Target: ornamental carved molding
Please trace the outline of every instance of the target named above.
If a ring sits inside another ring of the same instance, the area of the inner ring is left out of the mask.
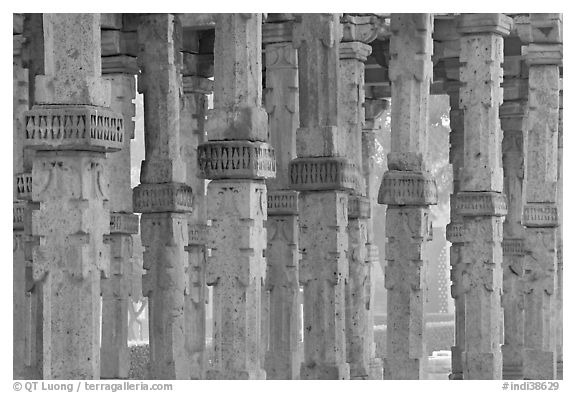
[[[291,161],[289,167],[291,188],[295,190],[304,191],[333,190],[356,190],[360,189],[361,180],[360,173],[357,167],[344,158],[334,157],[309,157],[307,158],[298,158]]]
[[[133,197],[134,211],[141,213],[180,212],[192,212],[194,205],[194,195],[191,187],[182,183],[165,183],[161,184],[141,184],[133,190]]]
[[[522,224],[527,227],[558,227],[558,209],[555,204],[539,203],[530,203],[524,206],[523,211]]]
[[[369,198],[361,196],[353,195],[348,198],[348,219],[367,219],[371,217],[371,209],[370,202]]]
[[[298,192],[289,190],[283,190],[281,191],[268,191],[267,196],[267,206],[268,216],[275,215],[298,215]]]
[[[422,172],[400,171],[389,170],[383,175],[382,182],[379,190],[378,199],[378,204],[397,205],[415,205],[420,206],[437,204],[437,188],[434,179],[427,173]]]
[[[505,216],[507,213],[507,208],[506,197],[503,193],[489,192],[461,192],[457,194],[455,202],[455,213],[464,216]]]
[[[112,234],[116,233],[127,234],[137,234],[139,231],[139,216],[132,213],[110,212],[110,233]]]
[[[263,179],[275,177],[276,169],[275,151],[268,143],[262,142],[238,141],[212,141],[198,145],[198,154],[199,176],[205,179]]]
[[[106,108],[78,105],[80,106],[37,106],[24,114],[25,133],[24,138],[24,146],[38,150],[87,150],[111,152],[120,150],[123,146],[124,134],[124,120],[122,114],[117,114]]]

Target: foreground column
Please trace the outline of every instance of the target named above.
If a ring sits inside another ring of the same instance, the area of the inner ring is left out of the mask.
[[[298,73],[297,52],[292,43],[292,34],[293,22],[286,20],[278,23],[267,23],[263,25],[263,41],[265,45],[266,73],[266,93],[265,97],[266,109],[269,115],[270,141],[276,153],[277,178],[267,180],[268,196],[268,213],[267,228],[268,244],[267,253],[266,288],[269,292],[269,335],[265,366],[268,379],[299,379],[301,362],[299,332],[301,325],[299,298],[298,264],[300,257],[298,247],[298,193],[289,189],[289,162],[296,157],[296,131],[299,119],[298,106]]]
[[[346,227],[348,223],[348,192],[359,187],[359,172],[357,167],[345,157],[346,147],[340,145],[343,131],[339,129],[338,105],[339,83],[339,43],[342,35],[338,14],[299,14],[294,31],[294,44],[298,51],[299,81],[300,127],[297,131],[297,157],[290,163],[290,176],[291,188],[300,191],[299,201],[300,219],[300,247],[302,254],[299,276],[300,282],[304,287],[304,358],[301,368],[301,379],[349,379],[349,367],[346,361],[345,334],[345,281],[348,275],[348,263],[346,257],[348,246]]]
[[[134,210],[141,213],[141,233],[144,256],[143,266],[146,272],[142,279],[143,294],[148,297],[149,312],[150,358],[151,379],[189,379],[189,363],[186,351],[184,308],[185,278],[188,256],[184,247],[188,245],[187,214],[192,211],[193,203],[192,189],[186,183],[186,169],[181,156],[180,123],[181,55],[179,50],[181,34],[179,23],[172,14],[153,14],[140,17],[138,32],[139,51],[138,62],[141,72],[138,82],[138,90],[144,94],[144,112],[145,158],[142,162],[140,179],[141,184],[134,189]]]
[[[101,280],[102,292],[102,334],[100,354],[101,358],[101,378],[127,378],[130,367],[130,355],[128,347],[128,310],[132,288],[131,282],[134,273],[132,270],[133,234],[137,234],[139,229],[139,218],[133,213],[130,163],[131,141],[134,137],[134,124],[135,106],[133,102],[135,95],[135,79],[134,75],[137,71],[136,58],[127,54],[125,50],[112,50],[105,46],[106,50],[101,72],[111,85],[111,109],[123,116],[125,134],[122,151],[110,156],[107,161],[107,169],[110,176],[110,234],[108,238],[111,254],[110,276]],[[135,35],[116,30],[102,30],[102,36],[106,42],[123,42],[129,39],[135,40]]]
[[[524,287],[526,303],[525,310],[523,373],[525,379],[556,379],[556,337],[555,299],[557,291],[557,259],[556,242],[558,219],[557,199],[558,153],[559,66],[562,61],[561,29],[562,23],[558,14],[531,14],[532,38],[525,58],[529,68],[529,82],[528,113],[524,173],[525,201],[522,219],[522,223],[526,228],[525,283]]]
[[[501,14],[465,14],[459,19],[460,43],[460,78],[462,85],[460,92],[460,106],[464,113],[464,152],[463,165],[460,175],[460,191],[456,197],[456,212],[463,217],[465,239],[461,247],[463,266],[463,293],[465,305],[465,340],[463,356],[463,379],[502,379],[501,332],[502,250],[502,222],[506,212],[506,201],[503,192],[503,174],[501,164],[501,148],[502,134],[499,118],[499,107],[502,102],[502,89],[503,35],[509,34],[511,19]]]
[[[557,329],[556,333],[557,363],[557,379],[563,379],[563,233],[562,229],[563,205],[563,93],[561,89],[560,93],[559,112],[558,137],[558,186],[557,197],[558,215],[559,221],[557,237],[557,250],[558,270],[557,277],[558,282],[557,301]]]
[[[45,74],[36,76],[35,95],[36,106],[25,115],[25,145],[36,150],[32,173],[32,199],[41,203],[40,207],[33,215],[33,234],[37,240],[33,255],[33,279],[43,282],[43,332],[44,336],[43,371],[44,379],[98,379],[100,375],[100,274],[108,275],[110,250],[103,240],[110,230],[106,165],[106,152],[121,149],[124,137],[123,118],[109,110],[110,86],[101,77],[100,50],[100,14],[43,14]]]
[[[381,379],[382,373],[377,371],[378,366],[374,360],[373,345],[373,322],[370,311],[371,277],[371,265],[368,255],[368,228],[370,213],[370,202],[366,194],[366,185],[362,176],[360,188],[351,193],[348,203],[348,234],[349,250],[348,254],[349,272],[346,288],[346,344],[347,360],[350,365],[350,379]],[[367,44],[375,39],[377,34],[376,17],[367,17],[346,15],[342,20],[343,38],[340,44],[340,123],[343,139],[341,145],[346,147],[346,156],[358,169],[362,169],[362,131],[364,120],[364,63],[371,52],[371,47]],[[371,375],[371,366],[375,369],[375,375]]]
[[[191,186],[195,193],[194,204],[194,212],[188,216],[188,244],[186,248],[188,255],[187,284],[185,300],[185,312],[186,347],[188,355],[191,379],[204,379],[207,364],[206,351],[206,304],[208,300],[208,289],[206,285],[207,235],[207,208],[205,180],[199,177],[198,158],[198,144],[205,142],[205,118],[208,105],[207,95],[213,91],[213,82],[208,77],[212,69],[212,61],[206,62],[208,56],[183,51],[184,65],[182,72],[183,76],[183,95],[181,105],[180,129],[186,167],[187,184]]]
[[[527,104],[526,100],[527,84],[525,63],[521,60],[521,43],[516,39],[511,38],[503,40],[507,54],[504,61],[504,103],[500,108],[500,114],[501,126],[503,131],[502,154],[504,181],[504,192],[507,197],[508,205],[508,213],[503,225],[503,287],[502,306],[504,310],[504,345],[502,346],[503,374],[503,379],[522,379],[522,353],[524,342],[524,294],[522,281],[524,274],[524,229],[521,223],[523,202],[523,189],[522,184],[524,175],[523,171],[524,157],[523,128],[526,123]]]
[[[266,113],[261,106],[261,27],[261,14],[219,14],[216,22],[214,110],[209,111],[206,127],[209,141],[198,147],[199,165],[202,176],[212,180],[208,186],[208,217],[212,222],[209,232],[209,246],[212,250],[207,267],[207,284],[213,286],[214,315],[213,338],[214,354],[212,367],[207,372],[207,379],[266,379],[266,374],[261,365],[261,298],[266,266],[264,255],[266,244],[267,197],[265,179],[275,175],[274,150],[266,143],[268,131]]]
[[[391,21],[392,35],[390,45],[391,58],[389,76],[392,83],[392,122],[391,151],[388,155],[388,171],[384,174],[379,192],[378,203],[388,205],[386,220],[386,235],[388,239],[386,250],[385,286],[388,291],[387,302],[387,357],[384,368],[384,379],[420,379],[424,350],[423,338],[424,318],[424,292],[425,269],[423,256],[426,242],[431,236],[431,224],[428,206],[437,203],[437,192],[435,182],[427,170],[425,161],[427,144],[428,116],[428,101],[432,72],[431,54],[432,50],[432,14],[392,14]]]

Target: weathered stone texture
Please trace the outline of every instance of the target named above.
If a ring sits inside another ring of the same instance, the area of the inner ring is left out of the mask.
[[[348,262],[345,254],[348,248],[348,238],[346,229],[348,222],[347,212],[348,196],[345,192],[326,191],[301,193],[300,206],[300,248],[303,256],[300,265],[300,282],[304,287],[304,359],[301,370],[301,379],[349,379],[349,366],[346,362],[345,333],[345,281],[348,275]]]
[[[207,372],[207,379],[265,379],[265,373],[260,363],[261,291],[265,274],[266,264],[263,253],[266,248],[266,229],[264,225],[267,215],[266,187],[261,181],[237,180],[238,181],[213,181],[208,186],[208,211],[212,224],[209,231],[209,246],[212,250],[207,265],[207,284],[213,287],[214,311],[214,358],[212,366]]]

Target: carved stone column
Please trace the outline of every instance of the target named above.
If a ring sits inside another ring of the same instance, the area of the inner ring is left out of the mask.
[[[385,286],[388,291],[387,352],[384,369],[384,379],[420,379],[422,367],[421,360],[425,356],[423,343],[424,315],[424,291],[425,270],[423,254],[426,242],[431,239],[431,223],[429,215],[429,206],[437,203],[437,192],[435,182],[427,170],[425,161],[428,123],[428,101],[432,72],[432,14],[392,14],[391,20],[390,61],[389,75],[392,85],[392,120],[391,151],[388,155],[388,170],[383,176],[377,203],[388,205],[386,219],[386,235],[388,239],[386,250]]]
[[[556,320],[555,316],[557,285],[557,256],[556,243],[558,220],[557,195],[558,163],[558,150],[559,66],[562,62],[562,23],[561,16],[557,14],[531,14],[532,36],[526,56],[526,62],[529,67],[529,92],[528,103],[529,109],[525,139],[525,167],[524,177],[525,199],[522,222],[526,229],[525,284],[525,313],[523,371],[524,379],[556,379]]]
[[[262,19],[260,14],[218,14],[216,23],[215,54],[215,80],[214,109],[208,112],[207,132],[209,141],[198,147],[199,165],[202,177],[213,180],[208,184],[208,218],[213,222],[209,230],[209,246],[212,250],[207,267],[207,284],[213,286],[214,316],[213,338],[214,354],[212,367],[207,372],[207,379],[265,379],[266,375],[261,363],[261,298],[266,266],[264,255],[266,247],[267,194],[264,179],[275,176],[275,153],[268,143],[268,116],[262,107],[261,52],[261,39]]]
[[[185,314],[186,346],[190,364],[190,379],[204,379],[207,364],[206,349],[206,304],[208,300],[208,288],[206,284],[207,238],[207,208],[205,179],[199,177],[198,158],[198,145],[206,141],[205,120],[208,104],[207,95],[213,91],[213,81],[207,78],[213,73],[213,64],[203,61],[206,56],[183,51],[184,65],[182,72],[183,76],[183,94],[181,98],[180,129],[182,144],[184,151],[183,157],[186,167],[187,184],[191,186],[195,193],[194,212],[188,216],[188,244],[186,249],[188,253],[187,288],[185,299]]]
[[[506,200],[503,191],[503,180],[501,147],[502,135],[499,117],[499,107],[502,103],[502,88],[503,36],[509,34],[512,19],[501,14],[464,14],[459,19],[460,43],[460,80],[462,84],[460,91],[460,107],[463,111],[464,121],[463,164],[460,173],[460,189],[456,197],[455,213],[462,216],[464,241],[461,246],[461,259],[464,263],[462,274],[462,287],[465,306],[465,341],[462,355],[464,379],[502,379],[501,332],[502,250],[502,224],[506,211]]]
[[[187,214],[193,210],[193,191],[186,183],[186,168],[181,154],[180,121],[181,67],[182,63],[180,50],[181,30],[178,19],[171,14],[153,14],[140,17],[138,32],[139,51],[138,62],[140,69],[138,88],[144,95],[145,158],[142,162],[140,179],[141,184],[134,189],[134,210],[141,213],[141,233],[144,256],[143,266],[146,271],[142,280],[143,295],[148,297],[149,312],[150,358],[151,379],[189,379],[190,367],[186,350],[184,309],[186,284],[185,274],[189,259],[184,247],[188,245]]]
[[[450,276],[452,282],[451,291],[455,306],[455,342],[451,349],[451,373],[449,377],[452,380],[463,380],[463,366],[462,355],[465,345],[465,301],[463,287],[463,274],[465,263],[462,259],[462,245],[465,240],[463,219],[456,210],[456,199],[460,189],[460,173],[462,169],[464,157],[464,121],[463,110],[459,108],[460,98],[460,81],[450,81],[444,85],[450,101],[450,142],[449,161],[452,167],[453,179],[453,186],[450,201],[450,222],[446,228],[446,239],[451,243],[450,252],[450,263],[451,267]]]
[[[265,47],[266,71],[266,86],[265,103],[269,118],[270,141],[276,153],[277,178],[267,180],[268,194],[268,213],[267,230],[268,240],[267,257],[266,288],[269,293],[269,334],[265,365],[267,379],[299,379],[301,362],[299,339],[299,332],[301,325],[299,297],[298,265],[300,258],[298,247],[298,193],[289,189],[289,162],[296,157],[296,131],[299,119],[297,50],[292,45],[293,20],[286,20],[275,23],[267,23],[263,25],[263,40]]]
[[[106,56],[102,66],[103,79],[110,81],[111,89],[111,109],[122,115],[125,133],[122,150],[108,158],[107,165],[110,181],[109,205],[110,209],[110,234],[108,238],[111,254],[109,276],[101,280],[102,298],[102,336],[100,353],[101,359],[101,377],[106,379],[127,378],[130,367],[130,355],[128,347],[128,310],[132,288],[133,265],[132,261],[133,243],[132,234],[137,234],[139,230],[139,217],[133,213],[130,162],[130,144],[134,136],[135,92],[135,79],[134,75],[137,71],[136,54],[132,49],[136,43],[135,34],[126,33],[120,30],[102,30],[102,55]],[[109,45],[110,42],[124,42],[130,41],[129,50],[127,45]],[[123,65],[121,58],[126,59]],[[112,67],[113,62],[119,63]]]
[[[300,282],[304,289],[304,358],[301,368],[301,379],[349,379],[349,366],[346,362],[345,317],[345,281],[348,275],[348,263],[346,256],[348,241],[346,230],[348,222],[348,192],[359,188],[361,178],[357,166],[345,158],[347,147],[341,145],[343,130],[339,129],[338,102],[340,80],[339,59],[339,45],[342,33],[338,14],[298,14],[294,31],[294,45],[298,49],[300,124],[296,136],[297,158],[290,162],[290,180],[292,189],[299,191],[300,231],[300,247],[302,254],[299,275]]]
[[[382,379],[382,372],[377,371],[378,365],[374,358],[373,323],[370,306],[371,284],[371,263],[368,257],[368,226],[371,213],[369,200],[366,194],[366,186],[363,175],[359,187],[349,196],[348,221],[349,250],[348,254],[349,272],[346,288],[346,342],[347,360],[350,365],[350,379]],[[342,19],[343,37],[340,47],[340,109],[341,145],[346,147],[346,157],[360,170],[362,166],[362,131],[364,123],[364,63],[371,52],[370,42],[376,38],[377,30],[377,17],[345,15]],[[375,370],[375,375],[371,375],[371,365]]]
[[[504,183],[504,192],[507,197],[508,207],[508,213],[503,225],[503,288],[502,305],[504,309],[504,345],[502,346],[503,374],[503,379],[522,379],[522,354],[524,339],[524,294],[522,281],[524,274],[524,229],[521,223],[523,202],[523,189],[522,184],[524,176],[523,170],[524,160],[523,130],[526,123],[527,107],[526,103],[528,86],[526,65],[521,58],[521,42],[516,38],[505,38],[504,43],[506,56],[504,60],[504,81],[503,85],[504,103],[500,108],[500,117],[503,134],[502,148]]]
[[[557,329],[556,333],[557,355],[557,379],[563,379],[563,233],[562,229],[563,205],[563,90],[560,91],[559,112],[558,135],[558,190],[557,195],[558,217],[559,221],[557,237],[558,283],[557,300]]]
[[[32,200],[39,202],[39,208],[32,215],[32,235],[37,239],[33,251],[33,277],[35,281],[43,281],[43,375],[45,379],[98,379],[100,375],[100,276],[109,274],[109,249],[104,240],[110,229],[106,153],[121,149],[124,139],[123,118],[108,109],[110,98],[110,84],[101,78],[100,47],[100,14],[43,14],[45,75],[35,76],[35,106],[25,114],[24,146],[37,150],[33,162],[31,185]]]

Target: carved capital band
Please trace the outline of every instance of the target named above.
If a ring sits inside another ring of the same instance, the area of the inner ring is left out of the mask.
[[[361,182],[360,174],[358,169],[355,165],[344,158],[336,157],[309,157],[305,158],[297,158],[291,161],[289,166],[290,176],[290,187],[295,190],[304,191],[335,190],[358,190]]]
[[[424,172],[400,171],[389,170],[383,176],[378,196],[378,203],[390,205],[416,205],[420,206],[427,205],[435,205],[437,202],[437,188],[435,182],[428,173]]]
[[[137,234],[139,231],[139,216],[132,213],[128,213],[110,212],[110,233]]]
[[[511,238],[507,239],[505,238],[502,242],[503,255],[508,256],[515,256],[513,255],[521,256],[525,254],[524,247],[524,239],[515,239]]]
[[[355,195],[351,195],[348,199],[348,218],[353,218],[366,219],[371,217],[370,200],[366,197]]]
[[[535,44],[531,43],[528,47],[528,50],[525,57],[525,61],[528,66],[537,65],[562,65],[563,59],[563,48],[562,44],[555,45],[551,45],[543,44],[545,45]]]
[[[268,191],[267,196],[267,211],[269,216],[274,215],[298,215],[298,192],[290,190],[282,190],[280,191]]]
[[[262,142],[238,141],[212,141],[198,145],[199,177],[206,179],[259,179],[274,178],[276,170],[275,154],[274,150],[268,143]]]
[[[529,203],[524,206],[523,211],[522,224],[527,227],[558,227],[558,207],[553,203]]]
[[[36,106],[24,114],[25,133],[24,140],[25,147],[40,150],[86,150],[111,152],[120,150],[123,146],[124,134],[123,116],[107,108],[83,105],[71,106]]]
[[[13,230],[24,230],[25,225],[26,207],[26,202],[14,202],[13,205]]]
[[[202,224],[192,224],[188,223],[188,246],[205,246],[208,241],[208,236],[209,226]]]
[[[341,42],[340,45],[340,50],[339,52],[340,60],[352,59],[364,62],[366,61],[368,56],[371,54],[372,50],[371,46],[360,42]]]
[[[455,204],[455,213],[464,216],[505,216],[507,212],[506,196],[504,194],[495,192],[461,192],[457,194]]]
[[[379,249],[377,245],[373,244],[368,244],[366,245],[367,257],[367,261],[368,263],[372,263],[379,262]]]
[[[446,240],[454,244],[460,243],[464,243],[467,241],[466,238],[465,225],[462,223],[449,223],[446,227]]]
[[[162,184],[141,184],[133,190],[133,197],[134,211],[142,213],[179,212],[191,212],[193,208],[194,197],[192,188],[186,184],[180,183],[164,183]]]
[[[500,13],[485,13],[483,14],[462,14],[457,22],[458,26],[458,31],[462,34],[496,34],[504,36],[507,36],[512,28],[513,22],[512,18]]]
[[[264,45],[267,44],[287,42],[291,43],[292,39],[293,26],[293,22],[289,22],[279,23],[264,23],[262,26],[262,42]]]
[[[32,200],[32,173],[22,173],[15,175],[16,184],[17,198],[23,200]]]

